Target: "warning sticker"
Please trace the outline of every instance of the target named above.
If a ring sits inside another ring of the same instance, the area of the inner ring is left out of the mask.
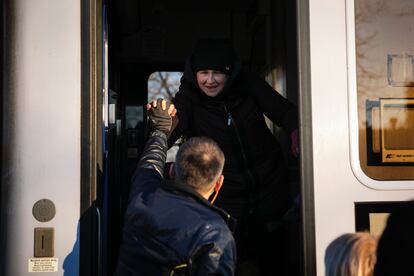
[[[58,270],[58,258],[30,258],[28,261],[28,272],[57,272]]]

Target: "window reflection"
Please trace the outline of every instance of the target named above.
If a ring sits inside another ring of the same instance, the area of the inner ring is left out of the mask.
[[[361,168],[367,176],[377,180],[404,180],[414,179],[414,47],[414,0],[396,0],[392,1],[378,0],[355,0],[356,65],[359,133],[359,156]]]

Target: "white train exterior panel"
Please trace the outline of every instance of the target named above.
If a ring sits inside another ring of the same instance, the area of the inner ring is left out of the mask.
[[[324,275],[324,256],[327,245],[335,238],[343,233],[355,231],[355,224],[354,203],[372,201],[402,201],[414,198],[414,190],[408,188],[413,186],[413,181],[395,182],[396,187],[404,186],[408,189],[377,189],[369,188],[362,180],[373,181],[365,177],[357,177],[358,173],[355,160],[351,160],[351,150],[359,140],[352,135],[357,135],[352,128],[355,122],[356,86],[352,82],[355,78],[355,53],[352,47],[354,31],[353,3],[342,1],[329,1],[315,0],[310,2],[310,35],[312,110],[313,142],[315,221],[316,243],[317,275]]]
[[[47,0],[35,1],[15,0],[10,2],[7,18],[8,37],[7,91],[8,97],[7,136],[13,140],[3,142],[9,146],[10,158],[4,166],[5,183],[6,225],[5,252],[3,252],[5,275],[44,275],[44,273],[29,273],[28,261],[34,255],[34,227],[53,227],[55,231],[54,257],[58,259],[58,271],[47,275],[62,275],[70,271],[70,275],[78,275],[78,261],[79,253],[77,232],[80,209],[80,103],[81,76],[80,49],[81,42],[80,11],[80,2],[67,0],[59,1]],[[46,198],[54,202],[56,209],[56,216],[50,222],[39,222],[32,216],[32,208],[36,201]]]

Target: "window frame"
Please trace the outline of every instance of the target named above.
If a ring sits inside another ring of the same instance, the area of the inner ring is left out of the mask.
[[[359,153],[360,149],[359,140],[358,100],[357,81],[356,58],[356,52],[355,11],[355,0],[346,0],[346,23],[347,45],[347,58],[348,105],[350,145],[350,162],[352,170],[356,178],[364,185],[370,188],[380,190],[395,190],[414,189],[414,180],[376,180],[368,176],[363,170],[360,163]]]

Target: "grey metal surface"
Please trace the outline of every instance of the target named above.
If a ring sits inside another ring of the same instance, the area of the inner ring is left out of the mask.
[[[309,4],[307,0],[297,0],[297,13],[298,23],[297,27],[298,39],[299,87],[300,122],[301,144],[300,142],[301,154],[300,162],[301,182],[302,208],[303,253],[303,275],[311,276],[316,274],[316,266],[315,227],[315,223],[314,219],[315,215],[314,206],[313,159],[312,136],[312,109],[311,86],[310,42],[309,19]]]

